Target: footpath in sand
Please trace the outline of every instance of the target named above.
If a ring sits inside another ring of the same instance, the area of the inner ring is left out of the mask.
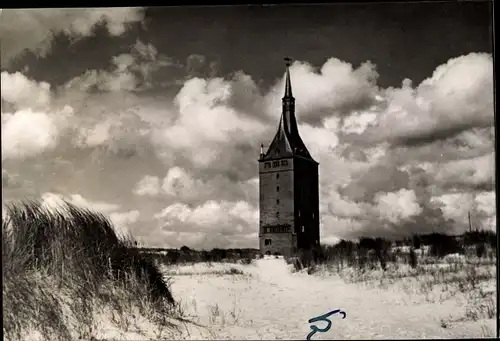
[[[195,316],[194,320],[208,327],[211,335],[206,338],[221,339],[305,339],[310,330],[308,320],[336,309],[341,309],[347,313],[346,319],[336,316],[331,316],[332,326],[328,332],[315,334],[312,339],[319,340],[335,339],[412,338],[448,338],[481,337],[484,333],[484,327],[494,331],[494,320],[485,320],[473,322],[456,322],[444,327],[439,323],[443,319],[452,319],[462,315],[465,308],[454,299],[439,303],[411,303],[405,293],[378,289],[367,289],[355,284],[348,284],[336,276],[323,277],[292,272],[283,259],[271,258],[257,260],[253,265],[239,265],[233,266],[244,271],[243,275],[223,275],[211,273],[220,268],[214,265],[212,270],[199,264],[199,269],[191,267],[192,275],[187,267],[182,269],[183,275],[174,276],[172,289],[175,296],[180,299],[187,314]],[[318,327],[322,328],[326,327],[326,322],[318,322]],[[226,264],[226,268],[234,267]]]

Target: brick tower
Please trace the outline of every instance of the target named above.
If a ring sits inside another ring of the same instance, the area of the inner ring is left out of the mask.
[[[289,70],[290,59],[286,58],[285,93],[282,99],[282,112],[277,133],[265,153],[262,144],[259,162],[259,205],[260,211],[259,234],[259,244],[261,253],[273,254],[277,253],[287,256],[291,255],[300,250],[309,250],[320,244],[319,221],[319,180],[318,171],[319,163],[312,158],[299,134],[295,113],[295,100],[293,96]]]

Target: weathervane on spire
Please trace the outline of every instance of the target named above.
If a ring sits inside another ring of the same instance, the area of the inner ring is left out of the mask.
[[[284,59],[286,63],[286,65],[288,68],[291,64],[292,59],[288,57],[285,57]]]

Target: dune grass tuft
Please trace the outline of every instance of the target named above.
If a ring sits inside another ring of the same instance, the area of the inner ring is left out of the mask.
[[[25,201],[7,205],[5,217],[2,221],[2,241],[4,334],[7,340],[27,339],[29,333],[34,332],[43,339],[57,340],[84,339],[95,337],[97,322],[94,317],[101,310],[107,309],[124,313],[124,307],[134,307],[145,315],[171,314],[174,310],[175,302],[171,294],[168,283],[152,260],[140,254],[131,238],[118,236],[111,222],[104,215],[66,203],[57,208],[48,208],[35,201]]]

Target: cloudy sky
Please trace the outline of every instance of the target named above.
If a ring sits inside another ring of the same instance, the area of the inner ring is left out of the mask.
[[[400,236],[418,232],[460,232],[467,228],[467,211],[471,211],[473,226],[495,230],[493,94],[491,19],[489,3],[454,2],[446,3],[246,7],[223,7],[3,10],[0,21],[1,63],[2,202],[37,197],[50,205],[62,198],[107,214],[118,226],[129,229],[142,244],[160,247],[258,247],[258,159],[260,143],[269,144],[276,131],[281,109],[285,55],[294,58],[291,73],[300,132],[313,157],[320,163],[321,232],[323,243],[362,236]]]

